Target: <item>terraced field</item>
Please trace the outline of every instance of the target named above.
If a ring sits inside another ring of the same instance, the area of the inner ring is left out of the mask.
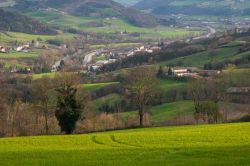
[[[144,129],[139,129],[79,135],[57,136],[28,137],[14,138],[4,138],[0,139],[0,165],[9,166],[23,165],[27,166],[31,165],[42,166],[61,166],[72,165],[76,166],[80,165],[97,166],[129,166],[133,165],[138,166],[162,166],[166,165],[171,166],[194,166],[229,165],[248,166],[250,161],[250,135],[249,133],[250,123],[240,123],[238,124],[206,125],[196,126],[172,127],[168,127]]]

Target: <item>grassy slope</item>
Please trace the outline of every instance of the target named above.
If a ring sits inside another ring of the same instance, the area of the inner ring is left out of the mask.
[[[54,35],[38,35],[28,34],[16,32],[11,32],[1,33],[0,31],[0,42],[6,43],[18,41],[16,42],[31,42],[33,40],[40,40],[45,41],[51,39],[65,40],[72,39],[74,35],[65,33],[64,34]]]
[[[244,57],[250,54],[250,52],[238,53],[239,47],[228,47],[226,48],[219,48],[212,51],[207,51],[195,54],[188,56],[178,58],[160,63],[162,65],[173,65],[180,64],[183,66],[190,66],[203,67],[203,65],[210,62],[210,61],[215,62],[219,62],[227,60],[234,60],[239,58]]]
[[[86,90],[89,91],[93,91],[97,90],[101,88],[103,88],[110,85],[118,84],[120,82],[109,82],[105,83],[99,83],[85,84],[79,86],[82,87]]]
[[[171,118],[181,112],[189,112],[190,105],[192,106],[191,102],[177,102],[177,103],[161,105],[159,107],[154,107],[149,111],[153,114],[152,120],[156,122],[158,122],[162,119],[158,119],[157,116],[161,116],[162,115],[158,115],[161,111],[165,111],[163,113],[162,120],[167,120],[165,119]],[[99,107],[105,104],[112,106],[116,103],[114,102],[118,102],[121,100],[121,96],[117,94],[109,94],[109,95],[99,98],[91,102],[91,110],[94,112],[98,111]],[[186,83],[187,82],[177,81],[159,79],[160,88],[164,91],[167,91],[171,89],[181,88],[185,87]],[[83,85],[84,89],[88,91],[93,91],[106,86],[114,84],[116,84],[119,82],[107,82],[109,83],[105,83],[87,84]],[[126,112],[122,113],[122,116],[126,118],[130,115],[137,115],[137,111],[134,111],[130,112]],[[181,108],[177,105],[180,104],[180,106],[184,106],[184,109],[178,109]],[[172,117],[169,115],[173,115]]]
[[[161,89],[165,91],[167,91],[173,89],[181,88],[186,87],[184,86],[188,83],[187,82],[181,81],[170,80],[162,79],[158,79],[160,86]]]
[[[112,19],[110,20],[94,18],[86,17],[78,17],[65,14],[63,14],[55,12],[35,12],[31,13],[28,13],[28,15],[33,17],[43,22],[49,23],[58,26],[62,28],[73,28],[81,30],[88,32],[107,33],[111,33],[125,31],[132,33],[135,32],[144,33],[143,37],[157,37],[178,38],[186,36],[191,34],[192,35],[196,35],[200,32],[196,31],[189,31],[184,29],[172,28],[163,27],[151,28],[143,28],[134,26],[120,19]],[[97,27],[89,26],[88,23],[90,22],[96,22],[106,25],[102,27]]]
[[[150,108],[147,112],[152,116],[150,117],[153,123],[158,123],[169,120],[176,117],[181,114],[182,115],[188,115],[193,113],[194,109],[193,103],[190,101],[179,101],[181,102],[167,103]],[[125,118],[126,118],[129,116],[135,116],[139,113],[137,111],[134,111],[130,112],[125,112],[120,114]]]
[[[21,52],[13,52],[9,53],[0,53],[0,59],[5,59],[20,58],[33,58],[37,56],[37,53],[33,52],[27,52],[29,53]]]
[[[96,113],[98,112],[100,107],[104,105],[115,106],[115,103],[119,102],[117,103],[121,102],[122,98],[123,97],[118,94],[113,93],[115,94],[110,94],[105,96],[92,101],[90,105],[90,108],[91,112],[95,112]]]
[[[173,127],[168,127],[145,129],[139,129],[100,133],[81,135],[55,136],[32,137],[10,138],[0,139],[0,165],[9,166],[22,165],[51,166],[82,165],[95,166],[99,165],[106,166],[127,166],[131,165],[142,166],[152,166],[150,165],[161,166],[165,165],[172,166],[180,166],[184,165],[188,166],[229,165],[236,165],[245,166],[249,165],[250,159],[250,137],[249,133],[250,123],[241,123],[237,124],[207,125],[195,126]]]
[[[41,79],[43,77],[55,78],[56,74],[55,72],[50,72],[52,73],[46,73],[36,74],[32,74],[32,79],[35,79],[33,80],[37,79]]]
[[[84,90],[90,91],[94,91],[99,89],[102,88],[103,88],[110,85],[118,84],[120,82],[107,82],[103,83],[95,83],[85,84],[81,84],[80,83],[79,88],[84,88]],[[36,74],[32,74],[32,79],[40,79],[44,77],[54,78],[56,77],[56,73],[54,72],[50,72],[52,73],[46,73]]]

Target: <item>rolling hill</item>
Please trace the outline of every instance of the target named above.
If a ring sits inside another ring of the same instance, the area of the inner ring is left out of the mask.
[[[102,18],[110,18],[115,17],[123,19],[134,25],[142,27],[153,27],[158,24],[158,20],[154,17],[150,15],[131,8],[127,8],[118,3],[111,0],[70,0],[72,1],[64,0],[16,0],[15,8],[20,11],[27,12],[35,11],[39,10],[54,11],[58,11],[69,14],[77,16],[93,17]]]
[[[146,10],[156,15],[166,15],[175,14],[196,15],[200,15],[221,16],[229,16],[236,15],[240,16],[245,15],[249,15],[250,13],[250,4],[248,0],[209,0],[211,1],[203,0],[177,0],[179,1],[173,0],[142,0],[136,4],[135,7],[142,10]]]
[[[0,139],[0,165],[9,166],[25,165],[26,166],[32,165],[41,166],[62,166],[71,165],[78,166],[82,165],[95,166],[99,165],[106,166],[129,166],[133,165],[140,166],[160,166],[164,165],[173,166],[180,166],[184,165],[188,166],[231,165],[238,165],[245,166],[249,165],[250,146],[249,123],[240,123],[238,124],[206,125],[194,126],[172,127],[167,127],[129,130],[78,135],[53,136],[33,137],[7,138]]]
[[[42,23],[34,19],[22,14],[18,12],[11,11],[7,11],[0,9],[0,30],[3,31],[21,32],[31,34],[40,34],[53,35],[57,34],[57,31],[52,28],[48,25],[44,23]]]

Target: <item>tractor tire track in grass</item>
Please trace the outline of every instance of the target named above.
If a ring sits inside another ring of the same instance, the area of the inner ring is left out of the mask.
[[[105,145],[107,144],[104,144],[104,143],[97,140],[96,137],[97,136],[91,136],[91,141],[95,143],[96,144],[101,145]],[[109,145],[107,145],[107,146],[108,146]]]
[[[110,147],[115,148],[119,147],[121,146],[112,145],[102,142],[97,139],[97,136],[91,136],[91,141],[95,143],[96,144]]]
[[[130,144],[123,142],[120,141],[116,139],[114,135],[110,135],[110,139],[114,142],[118,144],[123,146],[130,147],[142,148],[142,146],[139,146]]]

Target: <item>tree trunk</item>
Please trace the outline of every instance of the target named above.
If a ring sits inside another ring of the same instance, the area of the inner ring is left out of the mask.
[[[143,127],[144,123],[143,125],[144,113],[144,106],[140,106],[142,107],[139,109],[140,123],[140,127]]]
[[[48,109],[47,104],[44,111],[45,123],[45,127],[46,135],[50,134],[49,133],[48,120]]]
[[[143,114],[140,114],[140,127],[143,127]]]

